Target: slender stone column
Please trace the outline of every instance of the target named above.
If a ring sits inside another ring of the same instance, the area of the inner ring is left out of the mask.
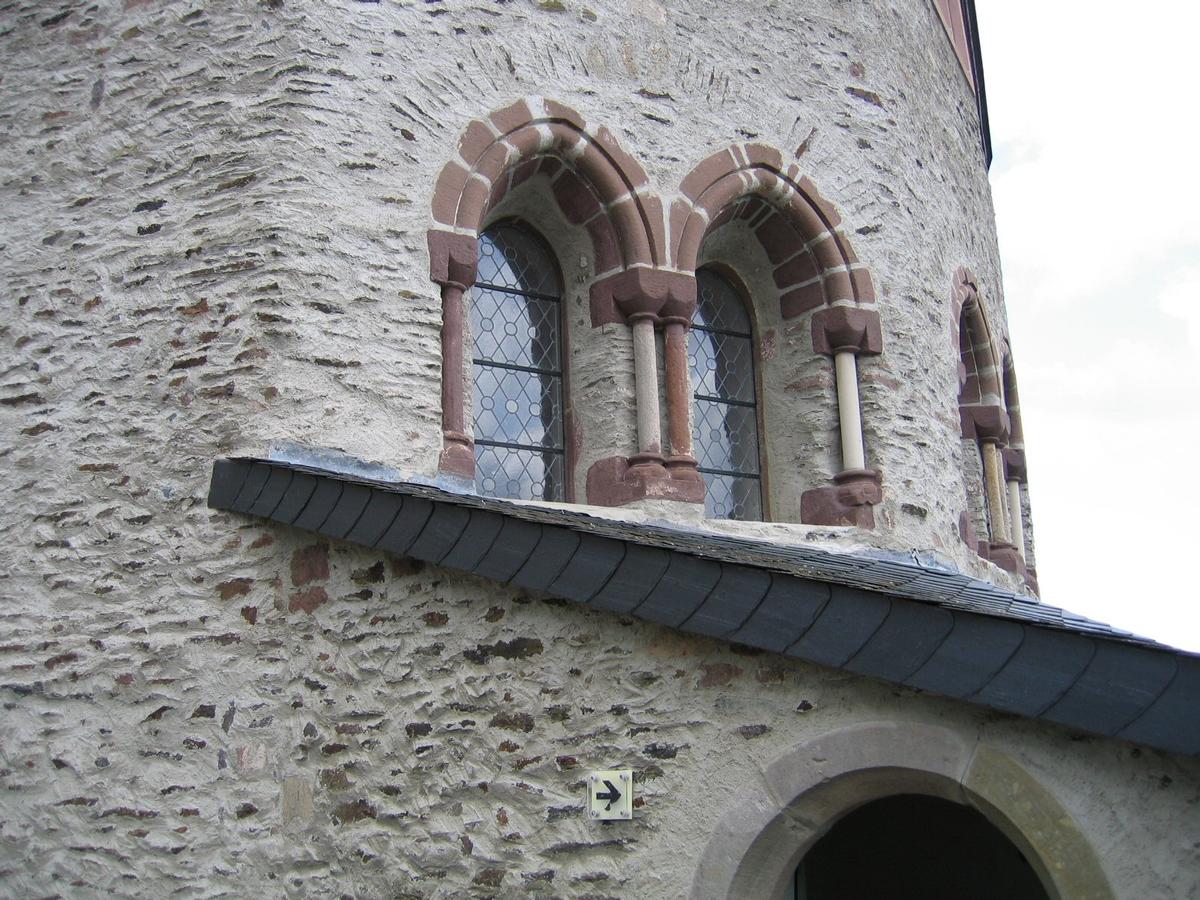
[[[688,330],[691,322],[686,318],[672,316],[663,320],[664,334],[664,365],[668,414],[668,435],[671,457],[668,463],[695,464],[689,413],[691,402],[690,371],[688,356]]]
[[[1009,530],[1005,488],[999,447],[995,440],[985,439],[980,442],[981,447],[992,543],[1012,544]]]
[[[842,471],[865,469],[865,456],[862,432],[856,361],[856,350],[838,349],[834,356],[841,439]]]
[[[662,451],[656,345],[654,323],[657,316],[647,313],[639,313],[630,317],[632,323],[637,415],[638,447],[638,459],[649,462],[656,456],[660,462]]]
[[[1016,546],[1022,560],[1025,561],[1026,557],[1024,534],[1024,527],[1020,489],[1020,482],[1014,478],[1010,478],[1007,483],[1011,524],[1011,530],[1013,542]]]
[[[472,440],[465,432],[465,387],[463,374],[464,358],[464,329],[463,300],[465,291],[462,285],[446,284],[441,289],[443,316],[441,335],[442,345],[442,382],[441,391],[444,440],[449,444],[459,445],[470,452]]]
[[[465,332],[464,327],[464,293],[474,283],[477,263],[477,242],[474,236],[432,230],[428,236],[430,259],[431,279],[441,285],[442,315],[442,384],[441,388],[443,449],[439,459],[439,473],[474,480],[475,464],[472,437],[465,431],[465,386],[463,377]]]
[[[876,355],[882,352],[882,336],[878,312],[872,309],[842,306],[825,308],[814,313],[812,321],[813,351],[833,358],[839,417],[841,470],[833,476],[833,485],[813,488],[803,494],[801,500],[801,520],[807,524],[854,525],[865,528],[874,527],[873,505],[883,500],[879,472],[867,468],[862,427],[856,358],[860,355]]]

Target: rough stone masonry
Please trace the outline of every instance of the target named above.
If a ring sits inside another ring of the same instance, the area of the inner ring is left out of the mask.
[[[650,0],[432,0],[428,2],[0,2],[0,270],[3,274],[0,385],[0,703],[0,893],[9,896],[687,896],[716,821],[789,749],[841,728],[894,719],[947,730],[1009,764],[1034,775],[1091,843],[1116,896],[1188,896],[1200,863],[1197,761],[1061,729],[597,611],[205,508],[211,460],[288,441],[336,450],[419,477],[434,477],[440,450],[440,304],[425,254],[432,187],[467,122],[522,97],[552,96],[609,128],[668,196],[697,161],[734,142],[763,141],[802,163],[838,210],[877,287],[887,353],[859,361],[866,445],[886,484],[874,532],[765,524],[727,527],[768,539],[931,553],[965,571],[1018,587],[958,539],[966,487],[958,461],[957,346],[951,342],[951,275],[966,264],[979,276],[998,341],[1007,338],[993,220],[974,103],[932,4],[918,0],[658,4]],[[771,460],[784,487],[829,444],[814,412],[833,402],[831,375],[771,369],[766,390],[796,397],[791,450]],[[631,434],[629,341],[613,324],[591,344],[579,337],[580,397],[608,378],[612,420],[582,418],[585,429]],[[587,771],[631,767],[638,789],[633,821],[595,826],[581,816]],[[570,330],[584,332],[590,261],[566,258]],[[779,320],[765,345],[808,358],[810,332]],[[646,514],[684,517],[668,505]]]

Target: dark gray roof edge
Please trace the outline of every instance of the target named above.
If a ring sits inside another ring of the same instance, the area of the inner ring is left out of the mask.
[[[407,556],[701,634],[721,638],[1019,714],[1181,753],[1200,756],[1200,656],[1114,629],[957,573],[897,560],[725,536],[657,523],[645,524],[602,518],[584,512],[482,497],[433,484],[393,480],[393,470],[344,469],[337,460],[242,458],[215,461],[208,500],[209,507],[259,516],[390,553]]]

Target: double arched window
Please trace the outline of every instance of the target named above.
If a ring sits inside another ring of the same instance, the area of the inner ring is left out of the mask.
[[[475,485],[480,494],[510,498],[561,501],[567,499],[564,427],[561,280],[553,256],[541,239],[524,228],[508,224],[490,228],[479,236],[477,277],[470,294],[470,322],[473,339]]]
[[[874,527],[873,507],[882,500],[879,473],[867,467],[858,396],[857,358],[882,352],[882,335],[871,276],[853,252],[836,210],[778,149],[759,143],[731,144],[695,164],[670,195],[659,194],[644,167],[604,127],[590,127],[583,115],[552,99],[528,96],[469,123],[437,179],[430,204],[434,225],[428,233],[430,277],[440,285],[442,304],[442,443],[437,472],[454,483],[471,482],[484,495],[613,506],[640,502],[701,503],[711,517],[795,521],[821,525]],[[561,259],[571,260],[569,292],[546,244],[514,220],[537,223]],[[574,416],[567,388],[567,356],[575,357],[584,376]],[[801,316],[812,321],[812,352],[788,337],[804,327]],[[755,300],[747,304],[739,282],[721,274],[737,271]],[[837,405],[830,392],[829,361],[833,362]],[[591,373],[611,363],[611,372],[598,380]],[[782,464],[767,484],[771,461]],[[702,303],[693,318],[698,281]],[[772,428],[759,425],[761,407]],[[566,353],[568,321],[573,347]]]
[[[697,302],[688,341],[693,391],[693,440],[700,471],[706,484],[705,511],[708,517],[747,520],[763,519],[756,374],[754,366],[754,344],[751,322],[746,306],[734,285],[710,268],[697,271]]]

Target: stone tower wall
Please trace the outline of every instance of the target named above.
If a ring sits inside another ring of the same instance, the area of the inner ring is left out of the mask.
[[[615,2],[232,3],[6,3],[0,6],[0,191],[5,363],[1,380],[0,694],[5,705],[0,869],[14,893],[163,895],[176,890],[279,894],[452,896],[464,891],[682,895],[715,812],[697,815],[685,792],[698,779],[719,783],[714,811],[785,748],[826,728],[896,714],[995,739],[1040,774],[1079,820],[1101,822],[1100,850],[1120,843],[1128,858],[1106,864],[1131,895],[1171,894],[1182,875],[1145,866],[1195,785],[1194,766],[1158,756],[1138,763],[1138,782],[1164,781],[1153,808],[1114,774],[1128,747],[1104,740],[1073,746],[1059,733],[813,667],[691,638],[207,510],[204,500],[212,459],[285,441],[337,449],[415,476],[434,477],[440,450],[440,304],[426,254],[433,186],[468,122],[523,97],[550,96],[610,130],[668,198],[696,163],[733,142],[764,142],[809,172],[838,212],[877,290],[886,352],[859,360],[868,462],[885,473],[875,531],[744,526],[743,531],[785,539],[934,551],[964,569],[1009,584],[957,537],[966,489],[958,469],[957,346],[949,339],[952,273],[969,264],[986,292],[996,338],[1006,335],[991,207],[973,99],[932,6],[922,0],[767,4]],[[579,772],[602,763],[638,769],[645,804],[631,830],[595,831],[578,816]],[[769,384],[794,397],[795,450],[773,455],[775,487],[796,504],[819,406],[832,403],[832,376],[771,371]],[[633,393],[627,339],[618,325],[580,339],[576,363],[611,365],[610,410]],[[761,342],[810,359],[808,320],[795,320]],[[561,259],[581,333],[589,260]],[[1083,757],[1113,789],[1099,798],[1074,789]],[[1136,812],[1137,828],[1108,821],[1103,805]]]

